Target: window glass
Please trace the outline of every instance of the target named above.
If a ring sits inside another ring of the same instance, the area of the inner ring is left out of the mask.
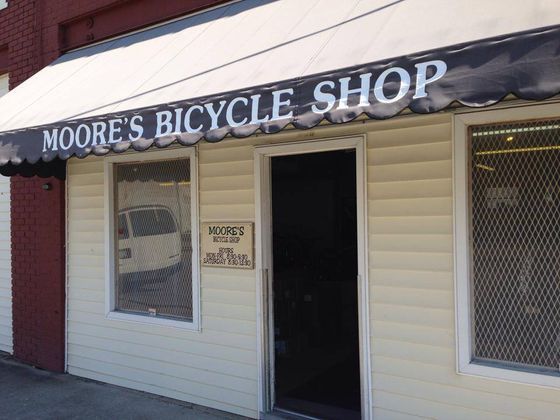
[[[538,368],[557,372],[560,365],[560,120],[471,127],[470,146],[471,262],[472,317],[474,330],[473,353],[475,360],[505,363],[522,368]]]
[[[192,320],[192,282],[191,210],[190,169],[189,159],[115,164],[115,196],[117,224],[117,241],[115,299],[116,310],[152,316],[185,320]]]
[[[131,221],[134,238],[135,237],[153,236],[177,232],[177,230],[173,215],[170,209],[166,208],[150,208],[152,209],[130,211],[129,216]]]

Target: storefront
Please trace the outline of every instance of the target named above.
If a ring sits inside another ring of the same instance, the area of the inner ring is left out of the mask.
[[[439,4],[435,18],[407,2],[318,2],[304,11],[294,2],[242,2],[69,53],[0,100],[0,170],[7,174],[53,174],[67,179],[67,372],[255,418],[275,410],[314,417],[357,418],[453,418],[554,417],[560,408],[558,274],[560,269],[557,230],[560,202],[557,168],[560,157],[560,27],[552,25],[559,6],[543,2],[494,25],[472,13],[456,18],[458,5]],[[414,14],[427,25],[422,34],[404,45],[404,35],[382,30],[381,23]],[[376,36],[361,36],[366,28],[380,28]],[[507,2],[495,2],[496,16]],[[295,10],[303,17],[294,23]]]

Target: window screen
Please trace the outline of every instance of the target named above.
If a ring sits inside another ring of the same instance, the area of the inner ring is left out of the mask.
[[[192,265],[190,163],[188,159],[116,164],[114,178],[117,238],[116,266],[116,310],[153,316],[186,320],[192,320]]]
[[[558,372],[560,361],[560,120],[470,127],[471,266],[471,278],[474,358],[480,361],[497,361],[524,368],[536,368]]]

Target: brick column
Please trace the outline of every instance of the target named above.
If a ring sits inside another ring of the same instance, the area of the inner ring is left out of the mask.
[[[11,181],[12,294],[13,298],[13,341],[14,357],[22,361],[44,369],[60,372],[64,371],[65,325],[65,182],[54,178],[24,178],[16,175]],[[51,187],[47,190],[42,187],[47,184]]]

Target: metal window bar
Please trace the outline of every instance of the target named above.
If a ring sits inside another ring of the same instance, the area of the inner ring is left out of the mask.
[[[473,332],[473,355],[475,360],[505,363],[523,367],[558,372],[560,362],[560,120],[552,120],[478,126],[470,127],[471,281]]]
[[[192,303],[192,265],[190,168],[188,159],[115,164],[115,186],[117,251],[115,256],[116,278],[115,284],[116,300],[116,310],[150,316],[192,321],[193,314]]]

